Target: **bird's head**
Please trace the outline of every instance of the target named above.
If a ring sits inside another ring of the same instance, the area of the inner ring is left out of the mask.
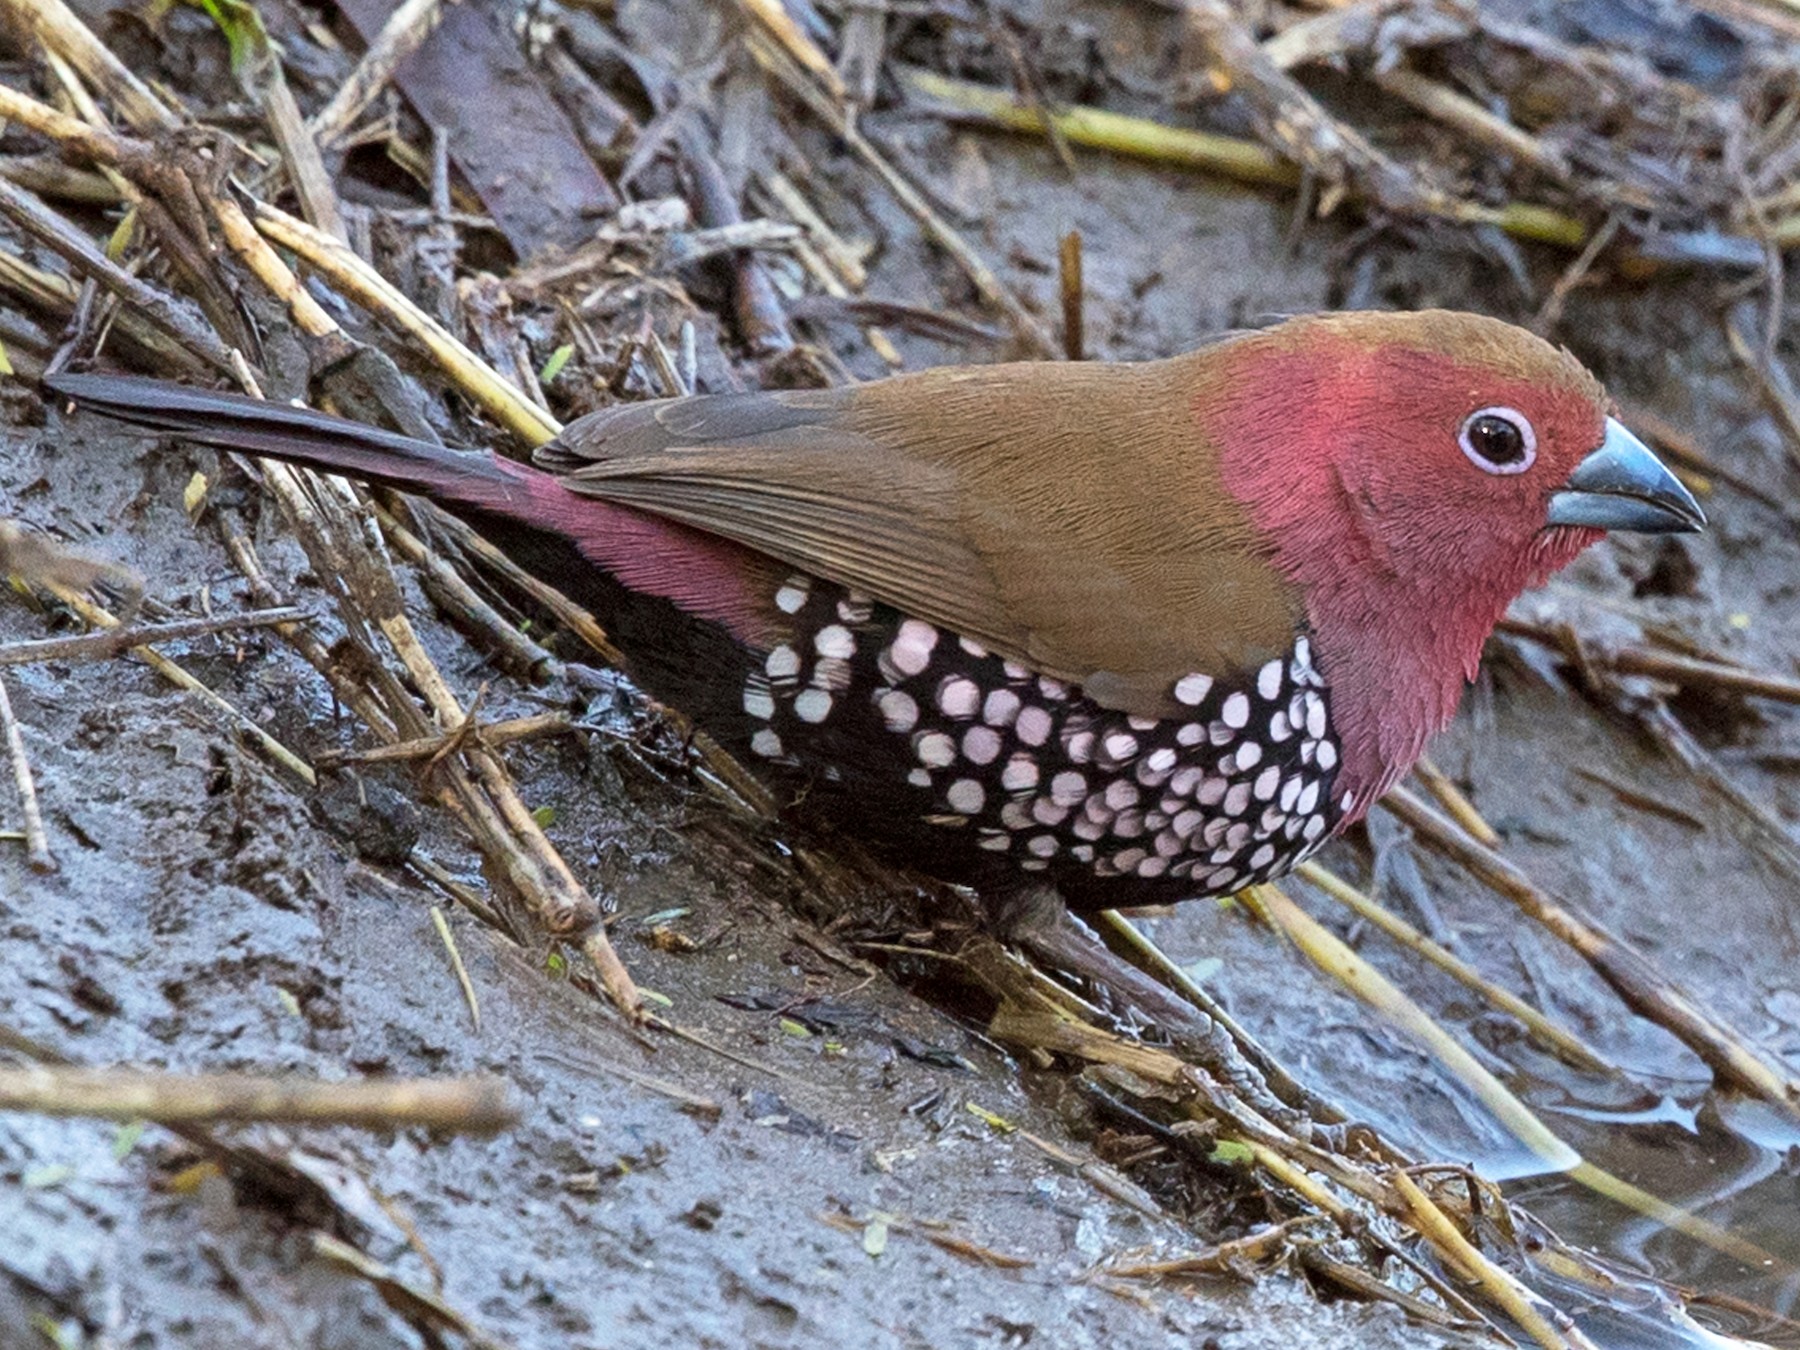
[[[1193,407],[1202,435],[1217,449],[1222,483],[1245,505],[1280,570],[1300,587],[1313,626],[1332,630],[1341,669],[1327,678],[1351,682],[1345,694],[1381,704],[1351,716],[1369,723],[1371,757],[1410,765],[1425,737],[1446,722],[1494,624],[1518,593],[1540,582],[1608,530],[1687,532],[1703,527],[1703,513],[1677,479],[1614,417],[1600,383],[1570,354],[1511,324],[1463,313],[1370,313],[1307,316],[1237,339]]]

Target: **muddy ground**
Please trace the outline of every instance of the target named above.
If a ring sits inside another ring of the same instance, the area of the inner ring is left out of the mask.
[[[244,745],[211,709],[130,660],[8,670],[61,873],[33,876],[17,844],[0,844],[0,1022],[86,1063],[284,1070],[323,1077],[494,1072],[513,1084],[524,1121],[493,1141],[329,1129],[256,1137],[322,1176],[367,1249],[499,1343],[514,1346],[1431,1346],[1476,1342],[1408,1325],[1394,1309],[1321,1294],[1293,1271],[1126,1288],[1089,1278],[1108,1257],[1193,1250],[1256,1222],[1228,1168],[1146,1215],[1025,1138],[1089,1161],[1108,1126],[1061,1072],[1018,1063],[914,969],[867,979],[798,916],[806,898],[777,838],[745,829],[682,777],[653,775],[619,738],[642,718],[633,696],[584,681],[532,688],[494,667],[414,592],[412,609],[445,672],[469,689],[489,680],[489,716],[572,707],[598,729],[507,754],[565,854],[617,908],[616,940],[637,978],[725,1052],[635,1035],[530,947],[449,911],[481,1008],[476,1031],[429,915],[442,897],[358,852],[374,840]],[[1504,834],[1507,854],[1643,949],[1720,1017],[1800,1064],[1800,882],[1729,801],[1531,648],[1502,643],[1436,755]],[[1084,153],[1069,176],[1043,144],[879,117],[916,155],[980,185],[971,237],[1036,308],[1054,312],[1056,239],[1076,227],[1086,240],[1090,350],[1105,358],[1161,355],[1258,316],[1338,306],[1459,306],[1528,321],[1567,258],[1527,252],[1521,277],[1479,240],[1440,230],[1363,231],[1356,220],[1297,221],[1287,201]],[[349,1347],[423,1344],[417,1322],[314,1249],[317,1215],[185,1170],[197,1155],[166,1131],[0,1115],[0,1345]],[[1303,887],[1299,897],[1405,987],[1592,1160],[1800,1264],[1800,1147],[1792,1123],[1712,1091],[1705,1068],[1665,1033],[1630,1015],[1580,961],[1467,877],[1421,853],[1378,817],[1374,850],[1341,843],[1327,856],[1478,966],[1562,1017],[1622,1071],[1580,1075]],[[1786,509],[1722,486],[1705,502],[1714,527],[1695,540],[1606,543],[1520,609],[1622,639],[1659,620],[1752,666],[1792,675],[1800,614],[1799,475],[1724,344],[1721,277],[1670,275],[1576,289],[1558,332],[1622,398],[1696,432],[1710,453]],[[1193,905],[1147,925],[1295,1073],[1420,1155],[1477,1164],[1564,1233],[1630,1265],[1790,1312],[1798,1289],[1783,1275],[1749,1272],[1536,1170],[1531,1159],[1424,1055],[1235,907]],[[217,459],[40,408],[23,390],[10,398],[0,511],[142,572],[153,598],[178,614],[250,604],[214,532],[183,513],[183,486]],[[174,644],[168,652],[304,755],[357,741],[317,676],[271,636]],[[1693,698],[1676,705],[1737,786],[1791,830],[1800,814],[1800,718],[1771,705]],[[839,225],[878,239],[869,293],[971,313],[966,287],[824,136],[800,133],[817,166],[870,211]],[[273,510],[261,512],[257,544],[287,596],[329,614]],[[441,816],[420,807],[421,847],[479,888],[473,856]],[[0,608],[0,643],[42,636],[61,621],[11,596]],[[1590,1330],[1606,1345],[1700,1344],[1595,1314]],[[909,365],[992,357],[996,351],[901,337]],[[1019,1262],[1009,1269],[933,1243],[932,1226]],[[405,775],[367,774],[378,802],[413,796]],[[695,940],[697,951],[662,950],[648,920]],[[870,358],[840,333],[846,361],[866,374]],[[867,1221],[895,1216],[878,1256]]]

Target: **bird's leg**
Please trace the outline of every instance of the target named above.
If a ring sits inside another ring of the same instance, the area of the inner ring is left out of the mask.
[[[1033,886],[990,900],[999,933],[1038,961],[1093,982],[1111,991],[1121,1002],[1132,1004],[1170,1038],[1176,1048],[1263,1116],[1304,1138],[1311,1132],[1307,1114],[1275,1097],[1261,1071],[1246,1059],[1226,1029],[1218,1021],[1158,981],[1112,953],[1092,930],[1075,917],[1051,886]]]

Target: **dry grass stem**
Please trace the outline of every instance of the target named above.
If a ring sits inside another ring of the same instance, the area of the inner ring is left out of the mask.
[[[323,1082],[235,1073],[193,1074],[135,1069],[32,1065],[24,1068],[0,1068],[0,1110],[30,1111],[38,1114],[194,1123],[265,1121],[319,1125],[348,1125],[375,1129],[417,1126],[460,1133],[491,1134],[510,1128],[519,1120],[506,1081],[492,1078]]]
[[[16,719],[4,680],[0,680],[0,733],[4,736],[19,802],[29,867],[40,875],[58,872],[58,865],[48,843],[30,762],[20,726]]]
[[[1510,861],[1484,846],[1403,788],[1395,788],[1382,799],[1380,804],[1409,826],[1422,842],[1453,860],[1558,937],[1585,959],[1633,1010],[1674,1034],[1728,1083],[1800,1116],[1800,1085],[1784,1067],[1712,1017],[1635,950],[1536,885]]]
[[[1441,969],[1495,1007],[1517,1019],[1539,1041],[1571,1066],[1590,1072],[1615,1074],[1619,1071],[1588,1044],[1524,1000],[1490,980],[1398,916],[1320,865],[1308,862],[1296,869],[1295,875],[1386,933],[1389,937]]]
[[[347,79],[307,125],[319,148],[331,151],[347,138],[352,125],[387,86],[395,69],[433,33],[441,16],[442,0],[406,0],[394,10]]]

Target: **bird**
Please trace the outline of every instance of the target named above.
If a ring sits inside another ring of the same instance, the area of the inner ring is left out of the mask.
[[[1704,528],[1703,512],[1674,475],[1618,419],[1599,381],[1569,352],[1503,321],[1454,311],[1300,315],[1159,361],[1007,363],[933,368],[830,389],[717,393],[613,406],[575,420],[523,464],[490,451],[459,451],[297,407],[129,376],[61,373],[45,382],[77,405],[195,442],[289,461],[429,498],[596,615],[625,655],[629,675],[748,764],[795,821],[848,835],[915,871],[989,894],[1052,894],[1077,913],[1226,895],[1281,876],[1362,817],[1450,720],[1487,639],[1509,604],[1611,530],[1677,534]]]

